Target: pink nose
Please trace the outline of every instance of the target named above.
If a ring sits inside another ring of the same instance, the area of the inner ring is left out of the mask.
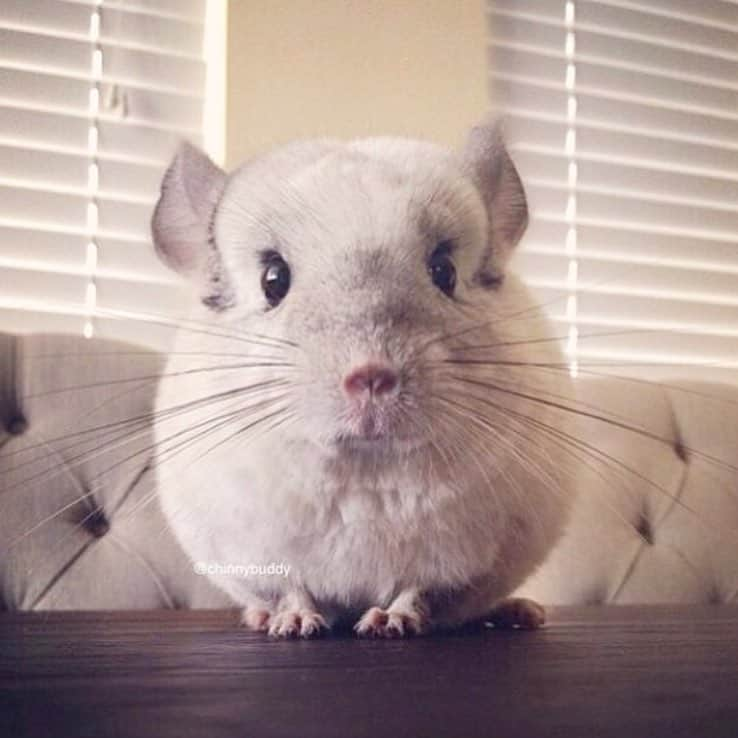
[[[346,393],[350,396],[357,396],[363,394],[378,396],[388,394],[394,390],[398,383],[397,374],[391,369],[385,366],[368,364],[351,372],[344,380],[344,386]]]

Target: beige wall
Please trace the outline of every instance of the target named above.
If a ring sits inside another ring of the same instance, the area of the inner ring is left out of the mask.
[[[295,138],[325,135],[341,137],[381,134],[405,134],[451,144],[459,142],[463,134],[488,108],[485,59],[486,35],[484,0],[230,0],[228,38],[227,164],[231,167],[256,152]]]

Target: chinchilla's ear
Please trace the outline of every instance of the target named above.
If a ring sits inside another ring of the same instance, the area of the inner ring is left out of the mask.
[[[491,119],[472,128],[463,152],[464,167],[477,186],[487,209],[490,226],[490,244],[493,258],[505,262],[522,236],[528,224],[528,210],[524,189],[516,169],[505,147],[501,120]]]
[[[157,254],[166,265],[198,285],[202,292],[201,301],[210,309],[221,310],[230,305],[232,300],[213,232],[214,215],[226,183],[226,175],[202,151],[185,141],[180,146],[164,176],[161,187],[161,193],[152,218],[152,234]]]
[[[214,212],[225,184],[225,174],[201,150],[184,141],[179,147],[163,178],[160,195],[152,220],[152,230],[156,251],[163,262],[173,270],[189,278],[201,275],[206,270],[213,245],[211,229]]]

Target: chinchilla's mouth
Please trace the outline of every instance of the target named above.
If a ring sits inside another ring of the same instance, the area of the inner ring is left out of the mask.
[[[377,434],[370,436],[359,434],[342,433],[335,437],[332,445],[341,453],[348,454],[357,454],[368,453],[372,454],[405,455],[418,450],[425,445],[423,439],[419,437],[400,437],[389,433]]]

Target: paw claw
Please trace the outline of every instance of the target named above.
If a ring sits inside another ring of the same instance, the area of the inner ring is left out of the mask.
[[[323,634],[328,628],[326,621],[319,613],[308,610],[297,611],[293,610],[287,610],[276,613],[272,618],[268,633],[271,638],[293,639],[299,637],[307,639],[316,637]]]
[[[328,630],[328,626],[323,616],[316,612],[305,611],[301,613],[300,620],[301,620],[300,635],[303,638],[313,638],[321,635]]]
[[[268,631],[271,614],[268,610],[256,608],[248,608],[244,610],[241,621],[243,625],[252,630],[259,632],[264,632]]]
[[[531,630],[540,628],[546,621],[544,608],[535,601],[525,598],[511,598],[498,603],[489,615],[488,620],[498,627],[503,628],[511,628]]]
[[[354,627],[355,634],[363,638],[400,638],[411,635],[420,635],[425,631],[427,624],[423,617],[418,613],[414,611],[384,610],[378,607],[371,607],[360,619]]]

